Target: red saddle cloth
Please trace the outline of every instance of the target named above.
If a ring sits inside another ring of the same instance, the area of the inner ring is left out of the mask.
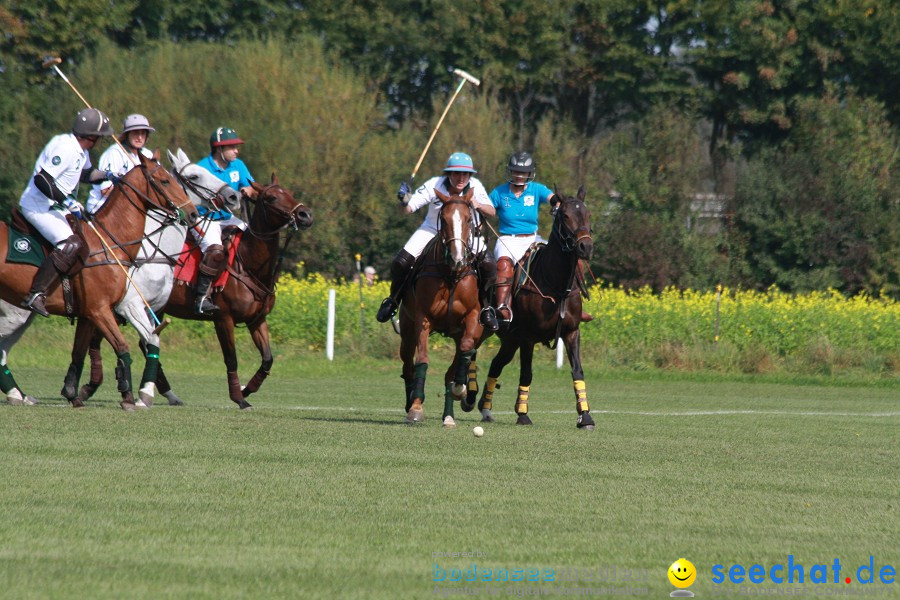
[[[202,253],[199,246],[185,242],[181,253],[181,257],[175,265],[174,274],[175,281],[182,284],[195,285],[202,257]],[[238,232],[231,239],[230,244],[226,243],[227,261],[228,266],[232,265],[242,237],[242,232]],[[229,271],[227,267],[213,283],[213,288],[219,289],[225,286],[229,277]]]

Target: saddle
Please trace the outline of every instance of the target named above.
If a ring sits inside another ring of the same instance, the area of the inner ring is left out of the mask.
[[[438,270],[428,268],[443,265],[443,261],[433,262],[430,259],[439,240],[438,236],[434,236],[426,245],[422,252],[415,261],[413,269],[409,276],[413,286],[420,278],[429,277],[444,279],[448,279],[447,274]],[[478,279],[480,276],[477,269],[477,259],[468,268],[458,274],[458,280],[470,274],[474,274]]]
[[[192,240],[186,240],[174,269],[175,284],[195,286],[203,254],[198,244]],[[242,238],[242,231],[237,227],[229,227],[223,230],[223,244],[227,258],[227,266],[211,286],[214,291],[221,291],[227,283],[236,254]]]
[[[33,225],[25,219],[17,205],[13,208],[9,225],[8,246],[6,262],[11,263],[30,264],[37,267],[41,267],[46,257],[53,251],[53,245],[45,239]],[[82,270],[90,252],[86,242],[79,253],[79,260],[74,261],[72,267],[62,275],[71,277]],[[75,234],[84,239],[81,223],[73,217],[66,216]]]

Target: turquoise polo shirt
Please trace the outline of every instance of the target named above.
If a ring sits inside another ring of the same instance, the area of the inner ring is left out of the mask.
[[[241,188],[249,186],[254,180],[248,169],[243,161],[239,159],[232,160],[225,169],[220,168],[214,159],[212,154],[211,154],[197,162],[198,165],[209,171],[222,181],[230,186],[236,191],[240,192]],[[220,210],[211,213],[208,218],[215,220],[224,220],[229,218],[233,215],[227,210]],[[211,211],[202,211],[198,210],[202,216]]]
[[[548,202],[553,193],[548,187],[540,183],[532,181],[527,184],[519,198],[512,192],[510,183],[503,184],[495,188],[489,195],[491,201],[496,210],[499,223],[499,234],[504,235],[535,234],[538,228],[539,206]]]

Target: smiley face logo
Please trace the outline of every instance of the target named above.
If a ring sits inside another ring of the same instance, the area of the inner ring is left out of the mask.
[[[669,567],[668,573],[668,577],[673,586],[679,588],[687,588],[695,581],[697,572],[693,564],[684,558],[680,558]]]

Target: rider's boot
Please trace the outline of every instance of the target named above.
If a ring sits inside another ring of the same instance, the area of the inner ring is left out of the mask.
[[[199,270],[195,293],[194,314],[199,315],[215,313],[219,310],[218,306],[207,297],[213,282],[222,272],[226,266],[226,260],[223,246],[215,244],[209,247],[204,254]]]
[[[405,286],[411,272],[415,263],[415,257],[403,248],[395,257],[392,262],[390,269],[391,277],[391,287],[390,294],[382,303],[376,315],[376,321],[384,323],[391,319],[398,310],[400,300],[404,292]]]
[[[501,321],[507,323],[511,322],[513,317],[511,308],[509,304],[514,268],[512,260],[507,257],[501,257],[497,262],[497,271],[498,271],[496,288],[497,304],[497,308]]]
[[[479,263],[480,286],[479,291],[479,298],[482,308],[480,315],[480,323],[489,331],[498,331],[499,325],[495,311],[491,303],[492,293],[497,280],[497,266],[492,253],[486,250],[480,258]]]
[[[72,235],[51,251],[38,270],[33,279],[29,295],[22,301],[21,305],[44,317],[50,317],[45,305],[45,299],[49,289],[56,279],[59,273],[66,273],[74,265],[83,246],[81,239],[76,235]]]

